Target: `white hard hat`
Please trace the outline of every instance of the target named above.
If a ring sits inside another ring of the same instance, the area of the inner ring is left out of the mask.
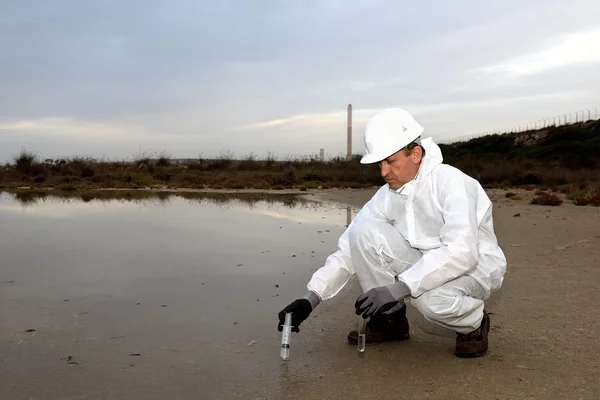
[[[399,108],[389,108],[375,114],[368,122],[365,128],[364,135],[364,140],[366,149],[366,153],[359,162],[363,164],[375,163],[384,159],[397,152],[417,139],[422,133],[424,129],[413,117],[409,112]]]

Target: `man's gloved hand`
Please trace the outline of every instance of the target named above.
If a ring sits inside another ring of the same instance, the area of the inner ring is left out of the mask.
[[[402,300],[410,295],[410,289],[402,282],[398,281],[393,284],[373,288],[357,298],[355,305],[356,311],[356,315],[362,315],[364,319],[368,318],[374,315],[379,315],[391,309]]]
[[[283,329],[283,325],[285,322],[285,314],[291,312],[292,314],[292,331],[298,333],[299,331],[299,325],[309,316],[313,309],[310,301],[304,298],[294,301],[284,308],[278,315],[279,321],[278,326],[278,330],[280,333]]]

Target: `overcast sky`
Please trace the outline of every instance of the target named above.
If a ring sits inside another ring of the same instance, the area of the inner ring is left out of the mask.
[[[212,0],[0,0],[0,161],[10,160],[23,146],[43,157],[93,156],[114,159],[130,158],[140,152],[169,152],[174,157],[208,157],[227,151],[240,155],[274,153],[278,158],[317,153],[323,147],[328,155],[344,155],[346,148],[346,110],[351,102],[354,112],[354,152],[363,153],[362,130],[368,118],[382,108],[402,106],[414,114],[425,127],[425,135],[440,141],[562,114],[587,109],[600,111],[600,0],[499,0],[411,1],[343,0]]]

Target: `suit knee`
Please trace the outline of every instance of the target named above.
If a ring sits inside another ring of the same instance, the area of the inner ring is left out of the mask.
[[[381,246],[383,242],[396,241],[396,237],[399,237],[399,232],[390,224],[382,221],[366,220],[355,222],[349,231],[349,240],[352,245],[357,245],[364,248],[369,247],[377,248]]]
[[[356,246],[362,248],[368,248],[377,246],[375,239],[375,233],[379,227],[378,223],[371,221],[360,221],[355,224],[350,228],[349,235],[349,241],[351,246]]]
[[[449,293],[445,293],[442,291],[432,291],[425,293],[418,298],[412,300],[412,303],[417,310],[427,319],[435,321],[438,320],[444,320],[458,316],[460,305],[460,297]]]

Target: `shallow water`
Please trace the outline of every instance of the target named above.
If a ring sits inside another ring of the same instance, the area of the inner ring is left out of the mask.
[[[276,313],[293,299],[304,294],[312,272],[330,254],[354,211],[344,206],[285,197],[231,197],[202,195],[184,197],[163,194],[151,197],[134,193],[82,198],[0,193],[0,263],[0,399],[177,399],[286,398],[294,389],[294,380],[302,376],[301,370],[291,374],[279,357],[280,334],[276,329]],[[292,337],[291,360],[306,360],[302,366],[323,362],[302,349],[297,335]]]

